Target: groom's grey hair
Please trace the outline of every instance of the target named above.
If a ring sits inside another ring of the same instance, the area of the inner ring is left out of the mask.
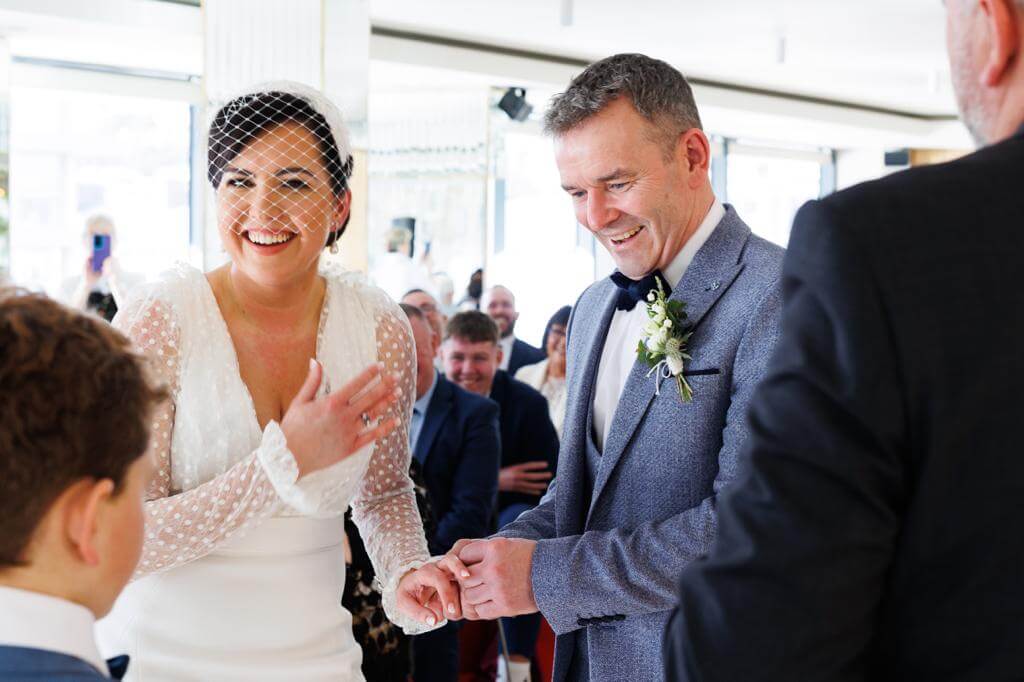
[[[614,55],[593,63],[571,81],[567,90],[553,97],[545,116],[544,128],[546,133],[557,137],[566,133],[601,111],[613,101],[621,97],[628,97],[637,112],[653,124],[658,132],[656,141],[665,145],[667,155],[672,156],[679,135],[692,128],[703,129],[691,88],[683,74],[667,63],[641,54],[624,53]]]

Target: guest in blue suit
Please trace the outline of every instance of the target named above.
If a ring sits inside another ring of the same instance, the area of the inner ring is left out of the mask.
[[[130,351],[128,340],[95,317],[80,314],[36,294],[0,294],[0,426],[0,679],[7,681],[46,680],[50,682],[120,679],[127,664],[126,656],[106,662],[97,650],[93,632],[95,619],[106,614],[135,569],[143,539],[143,498],[154,468],[146,452],[151,407],[165,396],[148,384],[139,357]]]
[[[442,355],[447,377],[467,389],[489,397],[500,407],[501,441],[501,470],[499,478],[498,527],[502,528],[539,503],[554,473],[559,450],[559,438],[549,415],[547,400],[538,391],[498,369],[501,356],[497,323],[482,313],[470,311],[455,315],[448,325]],[[501,621],[508,644],[510,668],[518,668],[501,679],[521,679],[528,676],[541,619],[537,612]]]
[[[417,397],[410,426],[410,440],[414,458],[420,469],[436,522],[436,530],[427,537],[431,553],[435,555],[446,553],[457,540],[470,534],[475,536],[489,532],[495,509],[501,455],[497,405],[487,398],[470,392],[449,381],[434,370],[433,363],[440,341],[422,311],[408,304],[401,304],[411,324],[417,355]],[[457,623],[450,623],[443,628],[414,638],[414,679],[418,682],[454,682],[458,674]]]
[[[544,349],[537,348],[515,337],[515,327],[519,317],[519,313],[516,308],[515,295],[506,287],[496,284],[485,292],[482,301],[482,308],[498,327],[500,335],[498,344],[502,352],[499,361],[499,368],[513,377],[521,367],[538,363],[545,359],[546,353]]]

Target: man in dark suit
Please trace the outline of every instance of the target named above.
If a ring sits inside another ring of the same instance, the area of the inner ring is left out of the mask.
[[[39,295],[0,292],[0,463],[0,680],[76,680],[120,679],[128,662],[125,656],[106,662],[98,652],[93,633],[95,619],[106,614],[135,569],[143,541],[143,498],[155,466],[146,452],[152,407],[166,395],[148,384],[141,362],[125,338],[100,319],[72,311]]]
[[[457,540],[469,534],[476,536],[487,533],[495,511],[498,477],[501,456],[497,405],[487,398],[464,390],[437,373],[433,365],[440,342],[425,314],[415,306],[403,303],[402,307],[410,321],[417,355],[417,397],[410,426],[410,440],[415,463],[419,466],[436,522],[436,531],[427,538],[431,553],[437,555],[446,553]],[[454,682],[458,674],[457,624],[453,622],[440,629],[416,637],[413,641],[415,662],[414,675],[416,682]]]
[[[500,335],[498,344],[502,352],[499,368],[513,377],[521,367],[541,362],[546,356],[546,352],[515,337],[515,327],[519,317],[514,294],[505,286],[497,285],[485,291],[482,301],[482,308],[498,327]]]
[[[499,529],[515,520],[521,513],[537,505],[555,471],[559,445],[557,433],[549,417],[547,401],[538,391],[498,369],[502,355],[497,324],[487,315],[474,311],[458,313],[449,322],[442,351],[445,372],[450,380],[473,392],[490,397],[500,407],[501,455],[497,524]],[[541,615],[535,613],[513,619],[502,619],[512,661],[528,668],[535,646]],[[485,537],[487,533],[480,535],[465,535],[461,537]]]
[[[708,557],[684,570],[680,587],[680,609],[667,633],[667,674],[675,680],[1011,680],[1024,676],[1024,545],[1017,536],[1024,525],[1024,467],[1020,439],[1023,376],[1024,290],[1021,286],[1024,144],[1024,8],[1013,0],[946,0],[951,67],[964,122],[984,148],[952,163],[909,170],[808,204],[797,215],[784,268],[784,330],[768,376],[751,403],[751,434],[744,469],[719,504],[719,536]]]

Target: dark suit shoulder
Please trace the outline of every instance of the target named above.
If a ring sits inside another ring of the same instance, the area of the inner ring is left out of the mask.
[[[537,390],[525,383],[506,374],[508,383],[506,387],[507,395],[507,399],[520,404],[530,404],[542,406],[545,411],[547,408],[547,399]]]
[[[903,244],[907,238],[931,241],[934,231],[950,228],[970,229],[973,237],[975,229],[1002,229],[1004,225],[993,225],[985,219],[996,214],[1014,216],[1024,202],[1024,197],[1017,188],[1019,170],[1024,160],[1024,137],[1015,137],[949,162],[913,168],[859,184],[822,199],[820,203],[836,217],[836,222],[844,229],[855,229],[863,233],[870,246],[882,246],[890,241]],[[957,234],[958,242],[964,234]]]
[[[448,382],[452,389],[453,400],[459,412],[468,416],[478,414],[486,416],[496,416],[498,413],[498,404],[489,398],[469,391],[451,382]]]

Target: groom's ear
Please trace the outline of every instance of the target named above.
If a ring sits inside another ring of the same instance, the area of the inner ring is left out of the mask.
[[[698,128],[692,128],[680,134],[677,143],[676,158],[682,166],[682,170],[688,177],[688,185],[694,189],[700,187],[707,179],[710,166],[710,143],[706,135]]]

